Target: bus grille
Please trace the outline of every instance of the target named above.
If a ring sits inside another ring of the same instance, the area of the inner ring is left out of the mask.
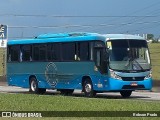
[[[143,81],[145,77],[122,77],[122,80],[125,81]]]
[[[124,89],[144,89],[145,88],[144,85],[133,86],[127,85],[125,85],[121,88]]]

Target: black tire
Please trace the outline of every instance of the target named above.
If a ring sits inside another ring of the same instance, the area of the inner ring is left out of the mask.
[[[30,80],[30,85],[29,92],[31,92],[37,94],[43,94],[47,91],[46,90],[45,88],[38,88],[38,83],[36,79],[37,78],[32,77]]]
[[[68,95],[66,96],[71,95],[72,95],[74,91],[74,89],[61,89],[57,91],[60,91],[62,95]]]
[[[127,90],[123,90],[125,91],[120,91],[120,93],[123,98],[127,98],[131,96],[132,92],[133,91]]]
[[[93,86],[91,80],[90,79],[86,79],[83,84],[83,90],[86,97],[95,97],[96,95],[96,91],[93,90]]]

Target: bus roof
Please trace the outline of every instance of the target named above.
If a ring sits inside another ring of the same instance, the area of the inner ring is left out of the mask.
[[[9,45],[24,44],[42,43],[60,42],[67,42],[82,41],[91,41],[98,40],[105,41],[106,38],[102,35],[95,33],[62,33],[54,34],[50,33],[48,34],[43,34],[36,37],[32,39],[26,39],[12,40],[8,40],[8,43],[7,44]]]
[[[137,35],[123,34],[107,34],[103,35],[106,37],[106,40],[119,40],[123,39],[123,40],[125,39],[134,40],[132,39],[137,40],[146,40],[144,38]]]
[[[128,39],[133,40],[131,39],[138,40],[145,40],[144,38],[136,35],[122,34],[103,34],[103,35],[96,33],[79,32],[75,32],[73,33],[61,33],[55,34],[51,33],[45,34],[40,35],[32,39],[24,39],[12,40],[8,40],[7,44],[10,45],[22,44],[26,44],[43,43],[60,42],[67,42],[84,41],[90,41],[99,40],[103,41],[110,40],[121,40]]]

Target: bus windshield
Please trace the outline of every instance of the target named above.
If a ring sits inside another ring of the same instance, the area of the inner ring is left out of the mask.
[[[145,40],[128,40],[124,39],[126,40],[117,40],[107,41],[107,46],[109,54],[109,64],[111,69],[121,71],[144,71],[149,70],[151,66],[150,64],[150,60],[148,48],[147,43]]]

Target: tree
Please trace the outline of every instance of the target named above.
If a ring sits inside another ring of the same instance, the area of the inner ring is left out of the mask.
[[[154,35],[152,34],[147,34],[147,40],[154,40]]]

